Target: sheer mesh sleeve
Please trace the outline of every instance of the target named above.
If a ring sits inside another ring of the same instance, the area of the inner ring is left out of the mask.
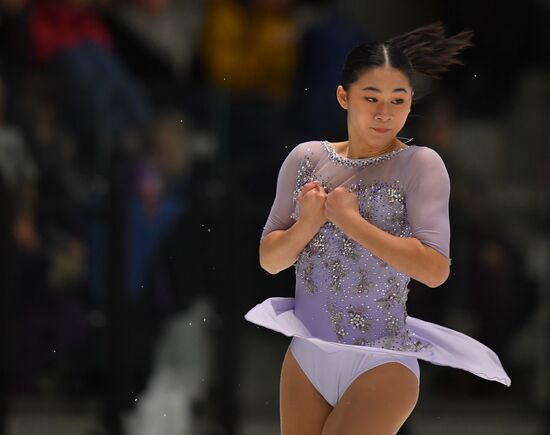
[[[427,147],[422,147],[409,160],[408,181],[406,191],[406,203],[407,215],[414,237],[418,239],[424,244],[436,250],[448,258],[451,265],[450,250],[450,231],[449,212],[450,180],[445,164],[437,152]]]
[[[300,161],[300,150],[298,145],[289,153],[283,162],[279,171],[276,187],[276,192],[274,201],[265,225],[261,234],[260,241],[269,233],[275,230],[284,230],[290,227],[295,221],[292,216],[294,209],[294,204],[293,193],[296,183],[298,168]]]

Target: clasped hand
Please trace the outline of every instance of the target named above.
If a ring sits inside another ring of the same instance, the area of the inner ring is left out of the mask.
[[[350,219],[359,214],[358,198],[356,194],[343,187],[338,187],[327,194],[324,189],[317,180],[304,184],[302,191],[298,195],[300,218],[314,226],[320,228],[328,219],[343,231]]]

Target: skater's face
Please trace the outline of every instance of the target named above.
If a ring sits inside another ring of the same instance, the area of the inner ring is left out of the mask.
[[[397,69],[387,66],[370,69],[360,75],[358,79],[349,86],[347,92],[341,84],[337,89],[337,98],[339,103],[348,113],[348,131],[353,129],[353,134],[370,143],[377,143],[384,144],[397,135],[403,127],[410,112],[413,92],[408,77]],[[374,129],[388,129],[385,131]]]

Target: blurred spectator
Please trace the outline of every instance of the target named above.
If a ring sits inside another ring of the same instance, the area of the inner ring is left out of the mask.
[[[77,146],[75,142],[60,125],[58,112],[51,102],[37,97],[29,114],[29,122],[28,137],[41,174],[37,187],[40,192],[38,203],[41,225],[50,228],[60,228],[78,237],[85,237],[89,218],[91,200],[89,187],[79,172],[76,159],[77,155]]]
[[[136,165],[133,171],[133,191],[130,195],[128,215],[128,286],[134,300],[139,300],[143,292],[143,285],[152,260],[163,237],[169,233],[175,220],[186,210],[186,199],[182,193],[183,184],[186,180],[189,154],[189,135],[180,117],[163,115],[153,129],[147,153]]]
[[[297,116],[293,118],[299,120],[300,124],[297,128],[301,136],[310,140],[316,139],[339,140],[345,138],[347,129],[346,124],[346,111],[341,108],[336,99],[336,90],[341,78],[340,67],[343,63],[348,52],[351,48],[361,43],[367,42],[370,38],[368,33],[353,26],[340,13],[340,8],[334,5],[319,9],[319,15],[312,24],[305,29],[300,44],[298,71],[295,90]]]
[[[179,221],[188,213],[187,200],[184,191],[187,180],[190,133],[181,121],[184,116],[172,114],[161,114],[156,120],[144,144],[143,154],[134,161],[126,161],[121,169],[121,187],[125,198],[123,234],[119,237],[125,244],[121,252],[125,256],[118,261],[123,275],[120,303],[121,313],[116,314],[116,330],[112,330],[122,341],[112,350],[116,355],[116,370],[113,375],[116,386],[111,409],[106,409],[107,413],[114,411],[118,414],[135,406],[133,398],[144,390],[152,368],[154,346],[159,330],[170,315],[179,308],[176,303],[179,293],[186,292],[185,283],[174,283],[168,273],[166,261],[156,262],[160,258],[165,260],[163,249],[165,240],[172,237]],[[176,239],[178,244],[185,244],[187,240]]]
[[[36,182],[38,178],[38,169],[34,160],[28,150],[22,131],[6,124],[5,111],[6,104],[4,83],[0,80],[0,179],[5,189],[13,199],[15,205],[13,226],[12,228],[15,244],[24,251],[32,252],[37,250],[40,245],[39,237],[36,228]]]
[[[86,43],[106,49],[110,49],[112,44],[111,34],[94,9],[94,2],[87,0],[31,0],[31,10],[29,26],[30,35],[32,43],[33,59],[37,64],[45,64],[60,53],[80,46]]]
[[[38,169],[31,155],[28,150],[23,133],[18,128],[11,126],[6,123],[6,96],[4,84],[0,79],[0,174],[5,185],[13,192],[15,197],[23,200],[27,199],[30,194],[31,186],[35,183],[38,176]]]
[[[10,192],[15,206],[11,225],[14,249],[10,253],[13,257],[14,278],[12,291],[13,309],[18,313],[12,329],[14,358],[17,363],[14,367],[14,389],[19,392],[52,392],[66,386],[65,391],[74,391],[81,387],[85,377],[78,371],[86,366],[66,364],[84,342],[85,326],[85,317],[82,311],[79,290],[84,278],[85,251],[81,241],[65,233],[47,226],[41,218],[40,198],[43,194],[38,188],[40,179],[37,165],[29,152],[23,134],[17,129],[4,124],[2,114],[5,106],[0,86],[0,178],[4,188]]]
[[[145,96],[139,86],[130,78],[125,69],[112,52],[112,39],[110,34],[90,0],[34,0],[31,5],[29,28],[32,51],[32,58],[37,65],[46,65],[56,78],[57,101],[60,101],[62,118],[66,126],[76,134],[79,150],[79,166],[87,172],[104,171],[109,161],[109,153],[116,140],[123,141],[127,132],[145,125],[150,115],[150,110]]]
[[[147,76],[158,75],[157,69],[165,69],[169,77],[185,81],[190,80],[202,23],[203,5],[203,0],[126,0],[119,5],[112,14],[116,20],[117,38],[122,35],[127,38],[132,39],[134,51],[130,56],[126,53],[122,54],[125,58],[132,58],[132,66],[138,70],[147,72]],[[154,62],[144,62],[143,56],[145,52],[146,59]]]
[[[290,97],[297,60],[298,26],[293,12],[294,0],[211,0],[206,11],[204,27],[202,36],[200,56],[205,74],[211,84],[237,93],[263,95],[280,100],[285,100]]]

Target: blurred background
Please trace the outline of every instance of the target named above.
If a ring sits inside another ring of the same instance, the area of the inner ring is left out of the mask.
[[[294,268],[273,276],[259,268],[259,238],[274,198],[277,173],[286,155],[298,143],[309,140],[346,140],[345,112],[336,103],[335,91],[346,52],[359,42],[389,37],[441,19],[451,35],[467,28],[474,30],[476,46],[463,53],[464,67],[456,67],[440,81],[419,79],[420,98],[400,136],[415,138],[412,143],[433,148],[444,158],[451,180],[451,276],[445,284],[433,290],[411,280],[407,313],[469,334],[496,351],[513,382],[510,388],[456,369],[421,362],[422,385],[419,402],[400,434],[550,434],[550,285],[549,281],[550,65],[550,1],[387,1],[382,2],[261,0],[0,0],[0,242],[1,260],[0,435],[279,435],[279,374],[290,338],[244,321],[247,310],[270,296],[294,296]]]

